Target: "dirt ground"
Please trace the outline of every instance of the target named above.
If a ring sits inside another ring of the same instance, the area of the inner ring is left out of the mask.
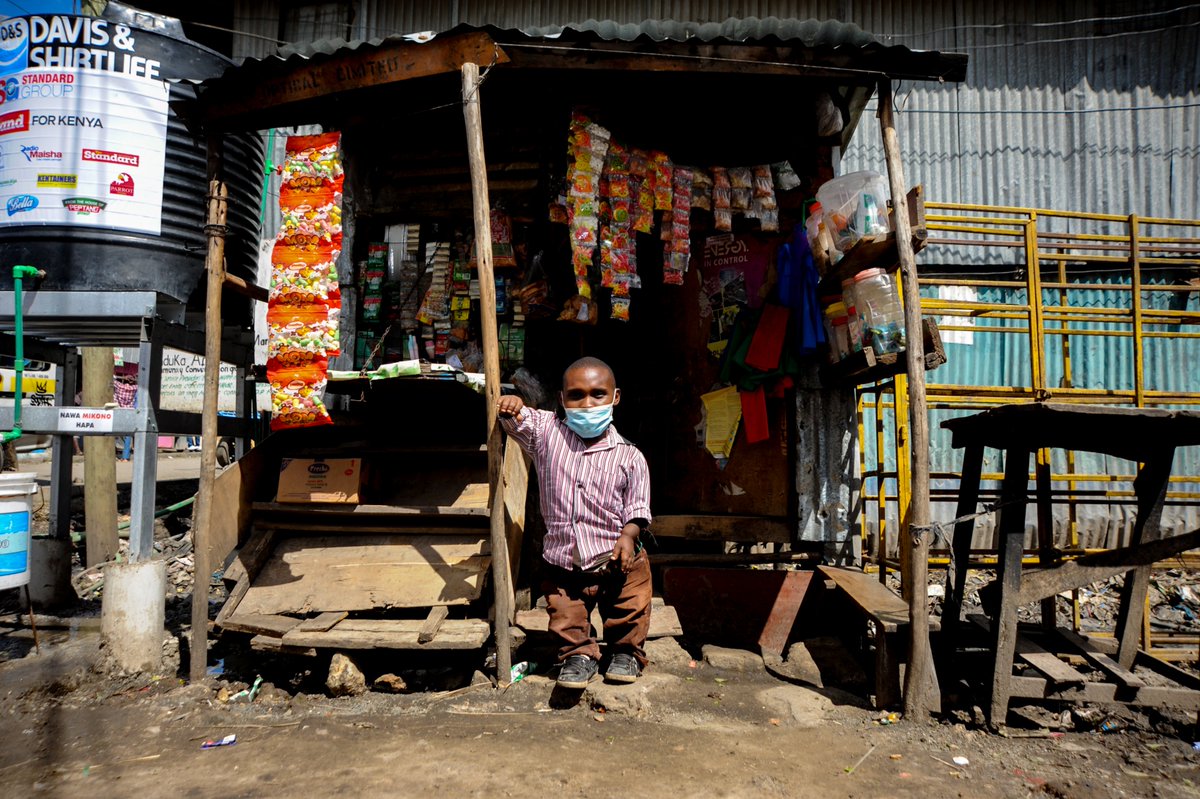
[[[0,751],[0,795],[191,797],[455,796],[714,797],[1188,797],[1200,795],[1200,754],[1192,750],[1193,727],[1184,719],[1126,713],[1120,733],[1068,732],[1053,738],[1003,738],[952,715],[939,721],[880,724],[880,713],[860,706],[861,699],[835,689],[814,690],[772,677],[752,654],[726,650],[714,666],[669,639],[654,644],[655,663],[636,686],[610,686],[597,681],[584,692],[561,693],[541,670],[502,692],[483,682],[471,686],[471,663],[427,664],[406,673],[412,688],[458,688],[331,699],[321,688],[329,659],[273,658],[246,649],[243,642],[221,641],[215,654],[225,670],[205,683],[188,685],[175,676],[114,676],[96,671],[99,647],[96,618],[82,618],[73,630],[45,630],[40,655],[31,651],[29,631],[15,616],[0,617],[0,720],[6,744]],[[253,670],[269,680],[253,703],[229,700]],[[1013,717],[1011,735],[1048,734],[1046,730]],[[203,749],[204,741],[237,735],[232,746]],[[390,664],[364,664],[368,676]]]

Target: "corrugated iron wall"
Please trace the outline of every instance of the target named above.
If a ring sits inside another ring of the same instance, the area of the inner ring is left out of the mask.
[[[856,23],[882,40],[915,48],[965,52],[970,56],[967,81],[960,85],[900,85],[898,125],[910,183],[924,183],[932,200],[1194,218],[1200,215],[1200,9],[1168,1],[989,4],[958,2],[903,3],[873,2],[813,2],[628,0],[552,2],[473,0],[427,3],[363,0],[311,5],[347,7],[350,23],[309,26],[292,10],[293,36],[367,38],[426,30],[441,31],[461,22],[516,27],[541,26],[601,19],[630,23],[651,19],[718,21],[731,17],[831,18]],[[281,31],[279,1],[236,1],[234,27],[253,36],[235,36],[235,57],[266,56]],[[844,155],[843,171],[883,167],[879,136],[868,118]]]

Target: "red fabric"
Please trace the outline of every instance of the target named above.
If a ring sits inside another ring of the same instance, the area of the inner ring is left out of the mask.
[[[760,387],[750,392],[743,391],[739,392],[742,405],[742,411],[747,442],[751,444],[767,440],[770,436],[768,416],[767,414],[764,389]]]
[[[783,306],[768,304],[763,306],[762,312],[745,359],[746,366],[769,372],[778,368],[787,329],[789,310]]]

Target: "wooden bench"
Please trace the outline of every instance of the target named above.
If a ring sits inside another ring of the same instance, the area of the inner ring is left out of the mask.
[[[879,582],[876,576],[855,570],[823,565],[817,568],[823,576],[834,583],[839,594],[845,597],[851,606],[861,614],[864,621],[869,620],[876,625],[875,646],[875,707],[884,708],[898,704],[901,699],[899,666],[907,649],[907,633],[909,620],[908,607],[904,599]],[[930,620],[931,629],[938,629],[936,620]]]

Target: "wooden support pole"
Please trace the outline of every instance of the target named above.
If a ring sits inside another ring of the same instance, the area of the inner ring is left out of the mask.
[[[108,436],[89,436],[83,436],[85,460],[85,526],[87,535],[86,558],[89,567],[112,560],[118,552],[117,512],[114,439]],[[85,347],[83,351],[83,376],[82,399],[84,407],[101,408],[113,401],[114,360],[112,347]],[[66,488],[69,494],[69,482]]]
[[[486,387],[491,559],[494,597],[494,624],[498,685],[508,685],[511,676],[512,628],[514,600],[505,523],[502,476],[503,456],[503,439],[499,423],[497,406],[500,395],[500,375],[498,333],[495,313],[496,303],[486,162],[484,151],[479,93],[481,82],[477,64],[468,62],[462,65],[463,99],[472,190],[478,280],[480,285],[480,298],[484,372]]]
[[[905,316],[907,380],[910,421],[911,486],[909,575],[912,589],[907,593],[910,615],[910,659],[905,678],[904,703],[906,716],[912,717],[925,716],[940,709],[940,691],[933,665],[929,638],[927,589],[930,528],[929,467],[929,434],[919,289],[903,169],[893,114],[891,80],[885,78],[879,82],[878,112],[889,179]]]
[[[218,434],[218,393],[222,329],[221,305],[225,274],[224,254],[227,213],[227,189],[223,176],[220,139],[211,135],[208,140],[208,211],[205,229],[208,242],[206,261],[207,284],[205,326],[205,363],[201,437],[202,445],[199,485],[193,531],[194,582],[192,604],[189,678],[193,683],[202,680],[206,676],[209,584],[211,578],[210,545]]]

